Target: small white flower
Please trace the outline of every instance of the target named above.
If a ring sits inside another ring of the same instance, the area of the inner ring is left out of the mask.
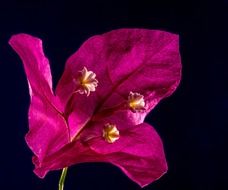
[[[130,109],[134,112],[141,111],[145,110],[145,105],[144,96],[138,93],[136,93],[130,92],[128,98],[128,105]]]
[[[81,94],[86,94],[88,96],[91,94],[89,93],[95,91],[97,86],[98,86],[98,80],[96,78],[96,74],[94,72],[90,71],[89,72],[85,66],[82,71],[79,71],[81,75],[79,78],[79,84],[80,86],[78,92]]]
[[[119,131],[116,127],[116,125],[107,123],[108,124],[105,124],[103,131],[103,137],[105,140],[106,141],[109,143],[113,143],[117,140],[119,139],[120,135],[119,136]]]

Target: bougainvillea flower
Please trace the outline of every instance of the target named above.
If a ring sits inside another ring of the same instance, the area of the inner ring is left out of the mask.
[[[146,116],[160,100],[172,94],[179,84],[181,69],[178,40],[178,36],[164,31],[139,29],[118,29],[104,34],[91,37],[67,61],[63,75],[54,92],[52,85],[52,78],[49,63],[43,52],[41,39],[25,34],[14,35],[9,43],[22,59],[28,81],[31,100],[29,111],[29,131],[26,136],[26,142],[34,153],[33,162],[35,166],[35,173],[42,178],[51,170],[57,170],[75,164],[85,162],[108,162],[118,167],[130,178],[141,186],[145,186],[163,175],[168,170],[161,139],[152,126],[143,122]]]

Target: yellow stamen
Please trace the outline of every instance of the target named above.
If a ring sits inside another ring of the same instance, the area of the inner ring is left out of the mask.
[[[113,143],[117,140],[119,139],[120,135],[119,136],[119,131],[116,127],[116,125],[107,123],[108,124],[105,124],[103,131],[103,138],[109,143]]]

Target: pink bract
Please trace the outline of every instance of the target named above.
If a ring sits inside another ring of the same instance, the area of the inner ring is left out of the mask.
[[[91,37],[67,61],[64,72],[54,93],[52,86],[52,78],[49,63],[43,52],[42,41],[35,37],[25,34],[13,35],[9,43],[22,59],[28,81],[31,100],[29,111],[29,131],[26,136],[26,142],[35,155],[32,160],[35,165],[35,172],[38,176],[43,178],[48,171],[60,169],[75,164],[85,162],[108,162],[118,167],[130,178],[142,187],[161,177],[168,170],[161,139],[153,128],[144,122],[145,117],[156,105],[162,99],[172,94],[180,83],[181,69],[178,36],[164,31],[140,29],[118,29],[104,34]],[[75,92],[75,79],[84,67],[94,72],[99,83],[95,91],[88,96]],[[130,92],[136,92],[142,94],[145,100],[145,110],[138,112],[134,112],[125,105]],[[105,123],[114,123],[118,128],[121,137],[115,142],[109,143],[103,139],[102,132]]]

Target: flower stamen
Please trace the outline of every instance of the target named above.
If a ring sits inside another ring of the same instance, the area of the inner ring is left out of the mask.
[[[132,112],[136,112],[145,110],[145,103],[144,96],[138,93],[130,92],[128,98],[128,105]]]
[[[120,135],[119,136],[119,131],[116,127],[116,125],[108,123],[106,124],[105,125],[103,131],[103,137],[105,140],[106,141],[109,143],[113,143],[117,140],[119,139]]]

